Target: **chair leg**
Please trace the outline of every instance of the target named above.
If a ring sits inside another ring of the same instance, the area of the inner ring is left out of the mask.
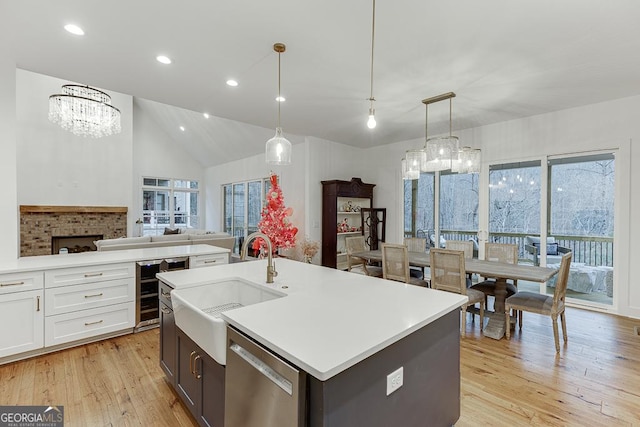
[[[519,310],[518,313],[518,317],[519,329],[522,330],[523,315],[523,311],[521,310]]]
[[[509,339],[510,339],[510,308],[509,306],[505,304],[505,322],[506,338]]]
[[[480,327],[481,333],[483,330],[484,323],[484,319],[485,303],[484,305],[481,301],[480,304]]]
[[[553,326],[554,338],[556,350],[556,354],[560,352],[559,339],[559,334],[557,320],[557,315],[550,317],[552,318]]]
[[[560,315],[561,322],[563,334],[563,338],[565,343],[567,342],[567,334],[566,325],[565,312],[563,311]]]
[[[466,306],[462,306],[461,309],[462,320],[461,321],[461,333],[462,337],[465,337],[466,335]]]

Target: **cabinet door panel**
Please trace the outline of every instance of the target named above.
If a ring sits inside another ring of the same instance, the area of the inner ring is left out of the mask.
[[[197,345],[183,332],[178,328],[176,328],[177,351],[178,357],[176,375],[176,390],[194,417],[198,420],[200,411],[201,389],[200,391],[201,383],[196,377],[193,372],[194,357],[197,352]]]
[[[171,384],[175,386],[176,358],[176,331],[174,314],[172,309],[162,302],[160,302],[160,365]]]
[[[43,290],[19,292],[0,296],[0,357],[4,357],[44,347],[44,323]]]

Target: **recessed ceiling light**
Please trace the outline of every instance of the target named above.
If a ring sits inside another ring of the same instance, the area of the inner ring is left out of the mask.
[[[157,61],[163,64],[171,64],[171,59],[166,56],[162,55],[160,55],[156,57]]]
[[[204,114],[203,112],[203,116],[207,119],[209,119],[210,115],[209,114],[205,112]]]
[[[83,35],[85,34],[83,30],[83,29],[76,25],[72,24],[68,24],[64,26],[64,29],[70,33],[74,34],[75,35]]]
[[[285,102],[286,100],[286,98],[282,96],[279,96],[274,99],[278,102]]]
[[[236,80],[230,79],[226,81],[226,84],[229,86],[234,87],[238,86],[238,82]]]
[[[185,131],[185,127],[184,126],[180,126],[179,129],[184,132]]]

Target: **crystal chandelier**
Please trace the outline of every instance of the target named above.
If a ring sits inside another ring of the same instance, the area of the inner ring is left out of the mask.
[[[62,85],[62,94],[54,94],[49,97],[49,120],[54,123],[58,123],[62,128],[80,136],[98,138],[121,132],[121,115],[119,110],[111,104],[111,96],[101,91],[85,85]]]
[[[280,105],[282,101],[280,90],[281,75],[280,74],[280,59],[281,53],[285,52],[286,46],[280,42],[273,45],[274,51],[278,53],[278,116],[275,136],[270,139],[266,142],[266,163],[276,165],[287,165],[291,164],[292,144],[282,135],[282,129],[280,126]]]
[[[481,149],[474,149],[470,147],[462,147],[459,152],[459,160],[453,161],[451,171],[457,173],[479,173],[481,165]]]

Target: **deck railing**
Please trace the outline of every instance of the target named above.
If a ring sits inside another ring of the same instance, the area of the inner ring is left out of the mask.
[[[559,246],[569,248],[573,254],[572,262],[577,263],[583,263],[588,266],[613,266],[613,238],[590,236],[574,236],[552,235]],[[490,233],[489,240],[498,243],[516,244],[519,249],[519,258],[524,261],[526,260],[531,261],[531,255],[525,249],[525,240],[527,236],[539,237],[538,236],[524,233]],[[440,235],[446,240],[472,240],[477,242],[477,231],[470,231],[442,230]],[[434,235],[433,230],[420,230],[421,237]]]

